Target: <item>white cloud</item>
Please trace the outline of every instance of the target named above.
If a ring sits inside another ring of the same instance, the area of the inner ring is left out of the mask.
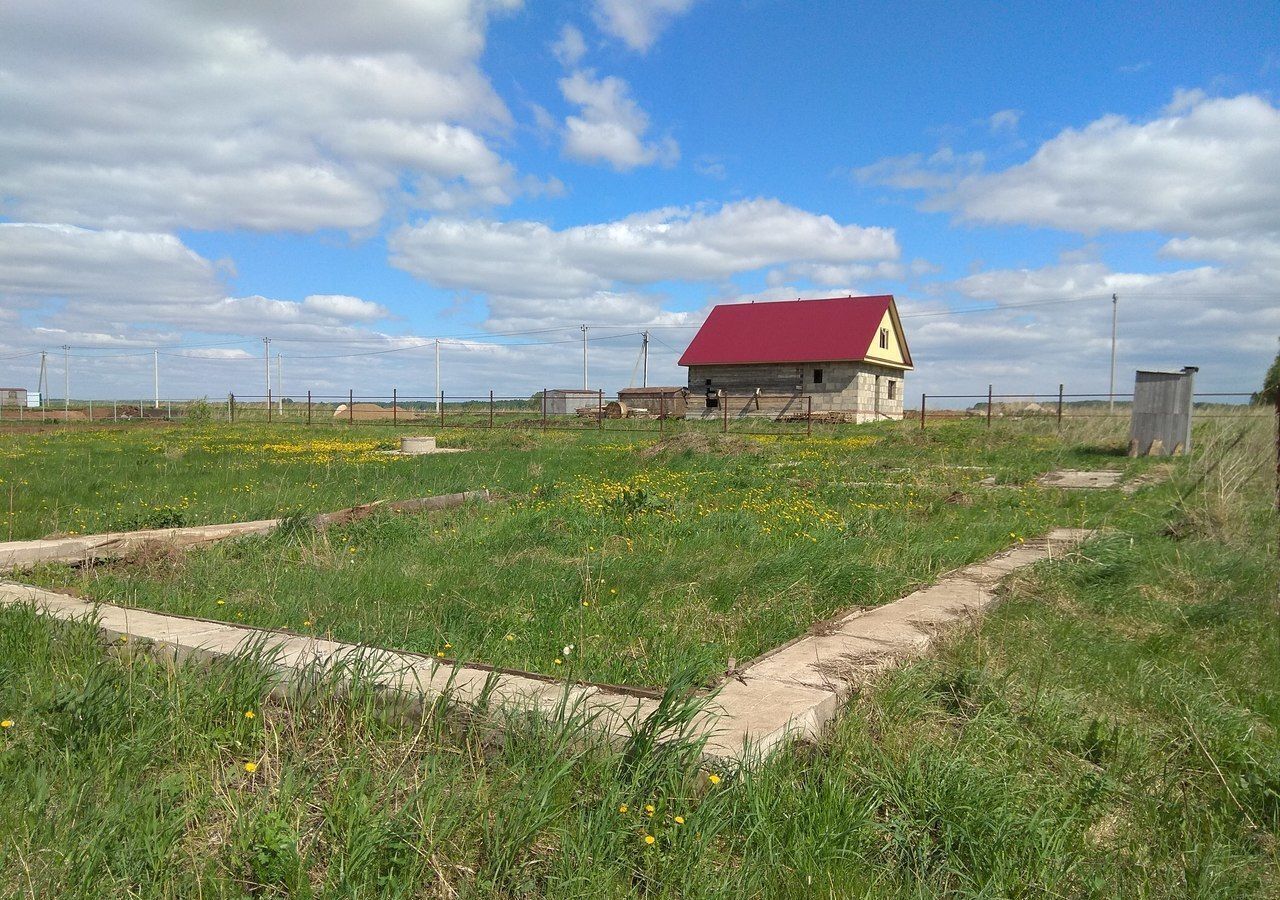
[[[893,259],[900,254],[892,229],[838,224],[832,217],[810,213],[774,200],[758,199],[726,204],[713,210],[697,207],[662,208],[611,222],[571,227],[558,231],[537,222],[437,219],[401,229],[391,236],[392,264],[442,287],[515,297],[561,298],[612,289],[615,284],[643,285],[673,280],[714,281],[775,265],[808,262],[834,265]]]
[[[595,0],[593,17],[598,27],[606,33],[621,40],[631,49],[641,53],[647,52],[661,33],[676,18],[691,9],[696,0]]]
[[[955,211],[963,219],[984,223],[1038,225],[1082,232],[1151,230],[1205,236],[1238,235],[1280,232],[1280,110],[1260,96],[1244,95],[1232,98],[1208,98],[1195,91],[1180,94],[1161,117],[1141,124],[1119,116],[1105,116],[1080,130],[1068,129],[1041,146],[1029,161],[1000,172],[968,175],[932,201],[933,207]]]
[[[580,107],[580,114],[568,117],[565,122],[564,151],[571,158],[587,163],[606,162],[619,172],[656,163],[671,165],[680,157],[677,143],[670,136],[652,142],[644,140],[650,124],[648,116],[631,97],[627,83],[616,76],[596,77],[592,71],[577,71],[559,81],[565,99]]]
[[[988,118],[988,124],[990,131],[994,134],[1009,134],[1016,131],[1022,115],[1021,110],[1011,109],[1005,109],[996,112]]]
[[[552,45],[552,53],[560,63],[567,68],[571,68],[577,65],[587,51],[585,39],[581,31],[574,26],[566,24],[562,28],[559,38]]]
[[[7,5],[0,46],[0,213],[11,218],[143,231],[183,227],[311,230],[329,227],[357,229],[374,225],[392,203],[431,209],[444,198],[450,206],[505,203],[519,190],[512,168],[493,151],[484,134],[507,129],[511,116],[478,67],[488,15],[513,4],[472,0],[443,0],[433,3],[389,2],[374,9],[328,2],[299,15],[287,5],[240,2],[214,5],[138,0],[102,5],[24,0]]]

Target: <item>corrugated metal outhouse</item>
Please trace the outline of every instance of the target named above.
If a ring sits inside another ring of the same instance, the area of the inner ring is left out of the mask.
[[[1194,398],[1194,375],[1199,368],[1188,366],[1177,372],[1137,370],[1132,410],[1129,449],[1129,456],[1150,455],[1177,455],[1190,453],[1192,445],[1192,414]]]

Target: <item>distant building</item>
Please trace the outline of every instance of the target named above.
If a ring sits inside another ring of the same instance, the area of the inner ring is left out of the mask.
[[[24,388],[0,387],[0,408],[5,409],[15,409],[21,407],[25,408],[29,406],[28,391]]]
[[[678,363],[688,369],[690,419],[724,415],[721,403],[727,403],[729,416],[788,416],[808,413],[836,414],[858,423],[902,417],[905,373],[914,367],[892,295],[719,305],[714,308]]]
[[[600,391],[587,389],[548,389],[545,393],[545,411],[547,415],[573,415],[579,407],[596,406],[600,403],[602,395]]]
[[[671,418],[684,418],[687,407],[688,389],[682,386],[648,386],[624,388],[618,391],[618,399],[628,407],[644,409],[650,415]]]

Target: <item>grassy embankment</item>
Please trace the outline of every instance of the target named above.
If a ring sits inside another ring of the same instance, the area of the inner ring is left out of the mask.
[[[1039,566],[1007,583],[1005,603],[976,630],[956,637],[936,656],[884,677],[819,744],[780,754],[764,766],[708,784],[697,774],[696,747],[679,743],[659,751],[640,738],[624,753],[600,745],[571,726],[515,721],[499,736],[484,716],[434,713],[420,723],[389,720],[361,691],[341,700],[325,685],[286,701],[260,702],[261,676],[250,659],[198,671],[105,651],[88,627],[53,624],[18,609],[0,612],[0,889],[12,896],[157,896],[568,897],[995,896],[1274,897],[1280,889],[1280,773],[1276,519],[1270,509],[1269,434],[1262,424],[1234,447],[1230,433],[1202,442],[1201,454],[1135,514],[1070,558]]]
[[[35,535],[74,523],[75,530],[296,514],[299,526],[189,554],[159,554],[83,569],[50,566],[31,577],[109,602],[302,632],[590,680],[656,686],[689,671],[705,679],[800,634],[838,609],[888,602],[947,571],[1057,525],[1120,526],[1148,514],[1170,488],[1157,486],[1133,496],[1041,489],[1035,475],[1055,467],[1149,469],[1153,462],[1121,458],[1092,431],[1057,436],[1049,423],[1020,423],[987,431],[977,422],[948,422],[921,434],[908,424],[838,428],[812,438],[729,437],[691,427],[656,454],[650,437],[605,433],[451,432],[446,441],[472,445],[472,453],[397,460],[375,453],[386,434],[179,428],[161,433],[78,433],[14,440],[7,477],[19,483],[15,530]],[[427,515],[382,515],[322,533],[305,527],[304,515],[376,498],[416,496],[481,486],[499,491],[502,502]],[[994,489],[978,484],[988,474],[999,482]]]

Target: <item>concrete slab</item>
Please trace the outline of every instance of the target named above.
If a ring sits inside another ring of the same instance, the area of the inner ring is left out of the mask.
[[[1057,530],[951,574],[892,603],[871,609],[857,609],[829,620],[809,634],[762,655],[720,686],[698,726],[706,740],[706,756],[718,763],[746,763],[797,739],[815,739],[846,703],[878,673],[931,649],[942,630],[978,617],[997,601],[991,585],[1011,571],[1066,552],[1092,533],[1078,528]],[[658,700],[607,686],[560,682],[526,673],[504,673],[414,654],[103,604],[12,582],[0,582],[0,606],[28,603],[61,620],[94,617],[107,638],[144,643],[153,651],[179,659],[211,659],[258,649],[274,669],[281,685],[325,671],[358,670],[391,698],[411,710],[419,710],[441,696],[463,704],[485,703],[497,708],[542,714],[584,716],[590,727],[611,736],[623,736],[634,723],[656,711]]]
[[[26,541],[0,542],[0,571],[28,568],[44,563],[54,562],[76,564],[120,557],[148,543],[161,543],[185,550],[236,537],[266,534],[278,527],[282,519],[270,519],[166,529],[155,529]],[[315,520],[318,527],[363,518],[380,509],[401,512],[416,512],[454,507],[476,500],[488,501],[490,492],[483,490],[398,501],[379,501],[317,516]]]
[[[1043,486],[1070,489],[1104,489],[1116,487],[1123,476],[1123,472],[1112,470],[1097,470],[1093,471],[1073,470],[1059,470],[1043,474],[1036,481]]]

